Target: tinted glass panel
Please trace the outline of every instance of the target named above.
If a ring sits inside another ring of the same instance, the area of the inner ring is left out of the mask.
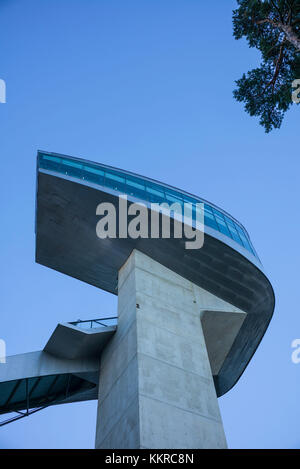
[[[115,181],[116,181],[120,182],[125,183],[125,178],[118,175],[119,174],[111,173],[106,171],[105,176],[106,174],[106,178],[111,179]]]
[[[143,190],[145,190],[145,184],[142,183],[134,179],[132,179],[127,176],[126,177],[126,184],[130,186],[131,187],[137,188]]]
[[[142,177],[124,173],[119,170],[111,170],[101,164],[89,163],[83,160],[79,161],[62,156],[39,153],[39,167],[48,170],[58,172],[65,175],[88,181],[103,186],[109,187],[122,194],[126,194],[135,198],[152,203],[160,203],[165,202],[170,205],[174,203],[190,203],[194,204],[204,202],[199,198],[190,196],[179,190],[176,190],[163,184],[152,182]],[[205,215],[204,220],[206,225],[222,233],[242,246],[257,257],[247,233],[242,226],[228,215],[205,202]],[[193,206],[193,214],[195,214],[195,209]]]

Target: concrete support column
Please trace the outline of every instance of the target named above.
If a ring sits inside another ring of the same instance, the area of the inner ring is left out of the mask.
[[[134,250],[119,272],[118,295],[118,310],[119,318],[117,332],[104,350],[101,361],[96,440],[96,448],[116,449],[131,448],[226,448],[226,442],[200,319],[200,311],[205,308],[205,291],[138,251]]]

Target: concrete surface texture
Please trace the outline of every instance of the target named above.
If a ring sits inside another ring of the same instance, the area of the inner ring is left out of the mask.
[[[116,326],[109,326],[89,329],[85,330],[73,325],[69,323],[59,323],[49,339],[44,349],[44,351],[56,357],[70,359],[76,359],[94,357],[99,357],[102,350],[115,332],[116,330]]]
[[[99,362],[95,357],[91,358],[82,358],[70,360],[56,357],[43,351],[32,352],[10,356],[6,357],[6,364],[1,364],[0,371],[0,383],[32,377],[39,377],[66,373],[77,374],[94,374],[99,372]]]
[[[139,251],[134,250],[119,272],[118,297],[118,329],[102,353],[101,359],[96,437],[96,448],[226,448],[226,442],[203,331],[201,324],[201,315],[205,311],[228,311],[235,312],[233,307],[173,272]]]

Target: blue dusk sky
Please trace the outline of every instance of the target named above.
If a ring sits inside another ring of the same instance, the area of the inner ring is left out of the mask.
[[[8,355],[42,349],[57,323],[115,314],[117,307],[117,298],[96,288],[34,263],[35,237],[34,233],[36,158],[37,149],[77,156],[140,173],[194,193],[224,208],[246,226],[275,290],[276,307],[273,319],[262,342],[244,374],[234,388],[219,400],[229,448],[300,448],[299,422],[300,418],[299,392],[300,366],[291,362],[291,341],[300,337],[299,236],[299,136],[300,108],[295,105],[286,116],[281,129],[265,134],[257,119],[249,116],[233,98],[234,81],[259,64],[259,54],[242,40],[236,41],[232,35],[232,9],[236,7],[236,1],[161,0],[0,0],[1,40],[0,76],[7,84],[7,104],[0,104],[1,195],[1,256],[0,337],[6,341]],[[0,429],[0,448],[93,448],[97,407],[94,401],[49,408]]]

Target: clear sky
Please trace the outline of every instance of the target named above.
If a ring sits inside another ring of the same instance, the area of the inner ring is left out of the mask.
[[[300,366],[291,362],[291,341],[300,337],[299,238],[299,127],[300,107],[295,106],[287,115],[281,129],[266,135],[256,120],[245,113],[242,105],[233,100],[234,80],[259,63],[258,53],[232,37],[232,10],[236,5],[236,1],[160,0],[0,0],[1,40],[0,77],[7,83],[7,104],[0,104],[1,205],[0,338],[6,339],[8,355],[42,349],[58,322],[109,315],[116,313],[117,297],[34,263],[35,170],[37,149],[78,156],[136,172],[171,184],[203,197],[221,206],[245,225],[272,281],[276,296],[276,310],[268,331],[246,371],[234,388],[219,400],[229,448],[300,448],[299,420],[300,416],[299,394]],[[0,448],[91,448],[94,444],[96,401],[53,407],[0,429]]]

